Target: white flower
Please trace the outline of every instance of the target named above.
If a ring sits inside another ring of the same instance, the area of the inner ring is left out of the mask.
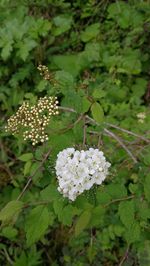
[[[64,197],[68,197],[70,200],[74,201],[77,197],[79,195],[85,191],[90,189],[94,184],[100,185],[105,179],[108,174],[108,169],[111,164],[107,162],[102,152],[97,149],[91,148],[85,151],[83,150],[79,151],[72,148],[67,148],[62,151],[57,155],[57,159],[55,168],[58,181],[59,185],[58,187],[58,191],[63,194]]]

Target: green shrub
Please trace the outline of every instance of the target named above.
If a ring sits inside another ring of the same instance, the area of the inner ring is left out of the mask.
[[[146,266],[150,265],[149,251],[150,245],[149,235],[150,203],[150,177],[149,170],[150,156],[149,147],[150,141],[149,137],[150,119],[148,106],[149,102],[149,24],[150,6],[148,1],[101,1],[33,0],[20,1],[0,0],[0,20],[1,24],[0,33],[0,73],[1,83],[0,87],[1,117],[0,152],[1,162],[0,166],[1,172],[0,181],[1,189],[0,202],[1,208],[0,217],[1,223],[0,242],[0,264],[17,266],[56,265],[76,266],[89,265],[135,265]],[[104,151],[105,155],[111,163],[110,175],[101,186],[81,195],[72,203],[57,191],[57,181],[55,171],[55,163],[58,152],[69,147],[74,147],[79,150],[94,147]],[[31,143],[23,140],[21,133],[14,136],[4,130],[8,118],[16,112],[25,99],[32,105],[36,105],[37,99],[46,96],[57,96],[59,103],[59,115],[51,118],[47,131],[49,138],[47,142],[33,147]],[[37,68],[39,64],[46,65],[49,70],[49,79],[42,79]]]

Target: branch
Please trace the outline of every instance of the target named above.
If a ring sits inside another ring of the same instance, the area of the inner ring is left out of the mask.
[[[125,261],[127,258],[129,252],[129,248],[130,248],[128,245],[124,255],[123,256],[118,266],[122,266]]]
[[[117,129],[123,132],[136,137],[148,143],[150,143],[150,140],[144,137],[133,132],[122,128],[113,124],[105,122],[107,123],[104,123],[110,127]]]
[[[130,156],[134,162],[135,163],[137,163],[137,160],[131,152],[127,147],[122,141],[119,137],[112,132],[105,128],[104,127],[104,132],[108,135],[116,140],[128,154]],[[93,131],[89,131],[89,133],[94,134],[98,136],[100,135],[99,132]]]
[[[129,195],[131,196],[127,196],[122,198],[115,199],[104,205],[104,207],[106,207],[114,203],[128,200],[136,197],[134,196],[136,195]]]
[[[139,162],[137,160],[131,152],[127,147],[122,141],[119,137],[112,132],[105,128],[104,127],[104,132],[116,140],[128,154],[132,159],[134,163],[135,163]]]
[[[58,109],[59,110],[70,112],[75,113],[77,113],[77,111],[71,108],[65,107],[63,107],[59,106]]]
[[[108,126],[119,130],[123,132],[136,137],[148,143],[150,143],[150,139],[145,138],[145,137],[135,133],[126,129],[120,127],[116,125],[106,122],[104,124]],[[60,109],[58,110],[66,111],[70,112],[77,113],[77,111],[71,108],[65,107],[59,107],[61,106],[57,107]],[[99,125],[99,123],[98,123],[93,119],[87,115],[86,116],[86,117],[89,121],[90,122],[96,125]]]
[[[47,159],[51,151],[52,150],[49,150],[44,157],[39,166],[33,173],[32,175],[28,177],[28,180],[22,191],[19,195],[17,199],[17,200],[21,200],[20,199],[24,194],[27,189],[32,181],[32,179],[34,176],[39,170],[43,165],[44,163]]]

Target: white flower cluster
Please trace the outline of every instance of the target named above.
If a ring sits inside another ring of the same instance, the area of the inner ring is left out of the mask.
[[[56,167],[55,166],[57,178],[59,183],[58,191],[62,193],[64,197],[68,197],[70,200],[74,201],[78,195],[82,194],[85,190],[89,190],[94,184],[100,185],[106,177],[108,173],[108,168],[110,167],[110,163],[106,161],[102,151],[100,151],[97,149],[91,148],[85,151],[83,150],[79,151],[72,148],[67,148],[60,152],[57,156]]]

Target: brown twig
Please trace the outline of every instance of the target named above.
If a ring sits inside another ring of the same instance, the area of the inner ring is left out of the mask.
[[[106,133],[117,141],[128,154],[132,159],[134,163],[137,163],[138,162],[136,158],[135,157],[127,147],[117,135],[107,129],[104,128],[104,132]]]
[[[43,165],[44,163],[47,159],[50,154],[51,150],[49,150],[44,157],[39,166],[33,173],[32,175],[28,177],[28,180],[26,184],[21,192],[18,197],[17,200],[21,200],[20,199],[24,194],[27,189],[32,181],[32,179],[34,176],[39,170]]]
[[[129,251],[130,246],[127,246],[127,248],[118,266],[122,266],[123,264],[127,258]]]
[[[59,106],[58,109],[59,110],[70,112],[75,113],[77,113],[76,110],[72,109],[73,108],[63,107]]]
[[[137,159],[135,157],[124,143],[118,136],[111,131],[105,128],[103,129],[106,134],[113,138],[119,143],[132,159],[134,163],[137,163]],[[119,130],[123,132],[134,136],[143,140],[144,142],[145,140],[148,144],[150,141],[150,140],[142,136],[130,131],[119,127],[110,123],[103,123],[109,126]],[[93,119],[87,115],[85,117],[89,123],[91,123],[95,125],[101,125]],[[76,110],[75,110],[71,108],[63,107],[59,107],[60,110],[65,111],[76,113],[77,113]]]
[[[123,149],[124,147],[124,149],[132,159],[134,162],[135,163],[137,163],[137,160],[131,152],[123,142],[117,135],[105,128],[104,127],[104,132],[108,135],[116,140],[120,145],[120,147],[121,145]],[[89,133],[94,134],[99,136],[99,132],[93,131],[89,131]]]
[[[132,159],[134,163],[137,163],[138,162],[136,158],[135,157],[123,142],[118,136],[109,130],[104,128],[104,132],[116,140],[128,154]]]
[[[148,143],[150,143],[150,139],[148,139],[140,135],[128,130],[115,125],[110,123],[104,123],[110,127],[117,129],[123,132],[136,137]]]

